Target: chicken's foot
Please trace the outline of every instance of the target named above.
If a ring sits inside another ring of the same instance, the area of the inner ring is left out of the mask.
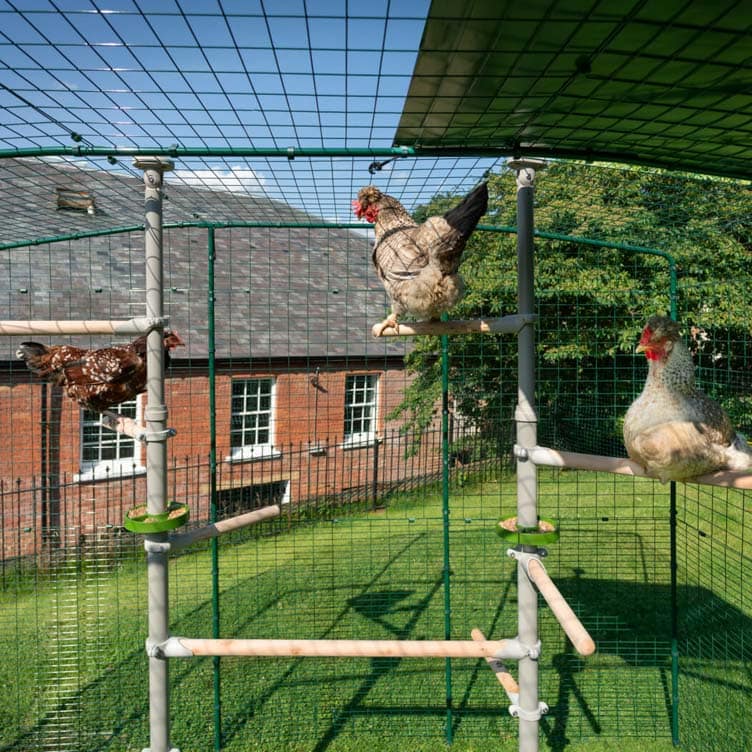
[[[376,332],[376,336],[382,336],[384,330],[388,328],[392,328],[395,330],[395,334],[399,334],[399,324],[396,316],[393,312],[381,322],[378,326]]]

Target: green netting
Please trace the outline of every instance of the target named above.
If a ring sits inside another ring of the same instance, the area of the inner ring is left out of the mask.
[[[517,510],[512,446],[517,380],[517,340],[498,334],[447,340],[448,445],[441,446],[441,342],[375,340],[369,331],[389,307],[370,263],[372,232],[352,218],[350,200],[371,181],[421,216],[447,206],[487,176],[492,204],[463,261],[469,293],[451,317],[495,317],[516,311],[515,184],[504,158],[526,154],[598,156],[744,177],[749,119],[743,72],[748,10],[741,5],[637,4],[617,15],[567,2],[502,10],[483,3],[443,12],[441,3],[291,3],[89,3],[0,5],[0,287],[6,319],[125,319],[144,314],[143,174],[131,161],[137,153],[171,156],[164,201],[165,312],[186,342],[167,373],[167,400],[176,435],[169,443],[168,496],[191,507],[191,527],[280,502],[283,515],[251,529],[192,547],[170,561],[170,630],[187,636],[466,639],[474,626],[495,639],[517,633],[515,567],[494,527]],[[541,748],[552,750],[669,750],[674,710],[683,749],[741,751],[752,745],[749,717],[749,492],[680,483],[673,529],[669,488],[652,481],[584,471],[540,470],[539,512],[561,522],[561,540],[551,546],[545,566],[598,643],[594,657],[577,658],[541,599],[540,696],[551,708],[541,722]],[[145,498],[144,453],[138,446],[105,443],[61,391],[32,380],[14,355],[21,336],[0,343],[0,551],[0,677],[7,689],[0,747],[9,750],[137,750],[149,744],[145,579],[142,540],[123,529],[124,514]],[[704,389],[722,402],[741,431],[752,432],[748,267],[752,216],[748,183],[640,169],[554,161],[538,175],[536,209],[537,394],[540,444],[568,451],[623,456],[620,418],[642,385],[646,366],[632,351],[648,314],[674,312],[686,331]],[[258,659],[171,661],[171,740],[183,750],[435,750],[450,740],[460,752],[517,749],[517,721],[507,712],[508,701],[483,660]],[[99,335],[41,339],[96,347],[112,340]],[[672,614],[672,530],[676,540],[677,610]],[[515,58],[508,78],[495,54],[499,43]],[[678,695],[672,671],[673,636],[678,654]],[[480,61],[484,72],[468,80],[468,67]],[[423,96],[415,86],[446,87]]]
[[[438,341],[375,341],[369,328],[387,310],[383,292],[370,270],[368,237],[345,227],[247,225],[259,199],[168,182],[168,207],[202,204],[203,216],[189,227],[184,220],[165,230],[166,310],[188,345],[168,371],[169,419],[179,432],[170,442],[169,495],[190,505],[193,526],[209,518],[212,481],[220,518],[282,501],[282,517],[219,540],[219,611],[212,608],[212,554],[202,543],[171,562],[171,629],[174,634],[209,636],[216,613],[219,635],[239,637],[465,639],[474,626],[496,638],[517,632],[515,569],[493,527],[517,509],[511,450],[516,392],[516,341],[501,334],[449,339],[450,444],[447,530],[442,511],[441,432],[434,416],[426,425],[393,412],[405,397],[414,408],[437,397],[424,380],[437,372]],[[145,656],[145,584],[140,539],[122,529],[123,514],[143,498],[142,457],[136,452],[101,477],[84,463],[76,407],[59,392],[34,384],[13,360],[18,337],[5,344],[6,443],[2,485],[5,676],[13,695],[2,741],[8,749],[136,749],[149,738]],[[716,199],[699,227],[671,225],[685,210],[684,196],[734,196],[734,184],[689,181],[631,171],[555,165],[539,175],[537,260],[539,443],[579,452],[622,455],[620,418],[642,383],[646,366],[632,354],[647,302],[701,328],[691,337],[704,387],[723,401],[738,426],[749,431],[749,342],[738,309],[723,301],[707,269],[690,267],[693,231],[731,256],[744,231],[745,204],[727,220],[730,205]],[[543,748],[564,749],[569,744],[671,745],[671,538],[668,488],[654,482],[582,471],[540,471],[540,514],[561,521],[561,534],[545,564],[598,643],[595,656],[578,659],[541,601],[541,696],[551,707],[541,724]],[[444,661],[383,659],[221,659],[219,727],[212,716],[214,664],[200,660],[172,663],[172,738],[186,749],[226,749],[347,749],[362,743],[429,749],[451,737],[457,749],[515,749],[517,724],[497,683],[483,662]],[[750,734],[743,709],[748,686],[747,522],[743,492],[679,484],[677,532],[680,742],[689,749],[743,748]],[[142,306],[141,229],[4,249],[5,294],[11,318],[79,318],[134,315]],[[455,316],[494,316],[515,309],[515,236],[510,231],[513,176],[503,171],[491,177],[495,228],[477,232],[464,263],[470,291]],[[233,382],[253,380],[254,394],[274,394],[274,443],[256,454],[232,454]],[[345,403],[349,377],[378,376],[380,443],[348,444]],[[209,415],[208,353],[216,354],[215,414]],[[140,184],[120,175],[115,182],[134,196],[133,222],[137,222]],[[218,444],[214,480],[207,445],[210,418],[214,419]],[[36,215],[42,236],[53,232],[57,209]],[[53,185],[64,166],[30,162]],[[717,237],[710,227],[732,221],[734,233]],[[214,302],[214,338],[208,333],[207,300]],[[674,204],[653,200],[673,189]],[[242,218],[240,227],[227,226],[235,209]],[[599,231],[598,243],[576,239]],[[2,165],[23,170],[28,160]]]

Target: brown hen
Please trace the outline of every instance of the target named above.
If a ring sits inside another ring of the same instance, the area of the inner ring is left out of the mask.
[[[463,283],[458,271],[463,251],[468,239],[487,210],[488,198],[487,184],[483,182],[470,192],[461,203],[441,216],[432,216],[421,224],[416,223],[398,200],[382,192],[375,186],[366,186],[359,191],[357,200],[352,202],[355,215],[373,223],[376,237],[372,258],[377,272],[392,303],[392,313],[378,326],[379,335],[389,326],[398,331],[398,317],[406,314],[420,321],[437,319],[460,299],[464,291]]]
[[[625,415],[623,430],[624,441],[629,457],[644,468],[647,474],[665,483],[670,480],[678,481],[718,470],[745,470],[752,464],[752,450],[742,435],[735,432],[724,409],[695,386],[694,366],[690,353],[680,338],[679,325],[666,316],[653,316],[647,322],[636,350],[644,353],[648,359],[649,371],[642,393],[632,404]]]
[[[16,354],[36,376],[63,387],[67,396],[79,403],[82,407],[98,412],[103,412],[112,406],[133,399],[136,395],[145,391],[147,371],[146,367],[147,335],[142,335],[129,344],[88,350],[68,345],[47,346],[36,342],[21,342]],[[169,352],[175,347],[185,345],[178,334],[165,329],[163,340],[165,352],[165,364],[169,363]]]

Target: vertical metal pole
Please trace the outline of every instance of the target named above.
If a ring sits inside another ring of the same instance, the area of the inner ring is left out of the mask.
[[[543,162],[535,160],[513,160],[508,165],[517,172],[517,208],[518,314],[535,314],[533,249],[534,219],[533,207],[535,170],[544,166]],[[537,445],[537,418],[535,410],[535,332],[532,324],[527,324],[518,334],[518,401],[515,413],[517,445],[523,449],[531,449]],[[528,656],[519,661],[519,706],[521,711],[519,721],[519,752],[538,752],[540,707],[538,697],[538,661]],[[538,523],[537,500],[537,468],[532,462],[517,460],[517,527],[536,528]],[[525,572],[522,563],[518,563],[518,637],[523,644],[532,646],[538,643],[537,592]]]
[[[672,699],[671,703],[672,713],[672,742],[674,746],[678,746],[680,742],[679,735],[679,664],[678,641],[678,600],[677,577],[678,562],[677,557],[677,499],[676,482],[671,481],[670,486],[670,559],[671,635]]]
[[[209,405],[210,417],[210,520],[213,524],[217,518],[217,458],[216,399],[215,294],[215,262],[216,258],[215,227],[209,227],[207,252],[208,284],[207,314],[208,330]],[[218,540],[215,536],[211,541],[212,612],[212,638],[218,638],[220,629],[219,575]],[[219,656],[213,656],[214,727],[214,750],[220,752],[222,744],[221,709],[221,666]]]
[[[164,400],[164,361],[163,332],[161,327],[151,331],[147,337],[147,402],[145,417],[147,436],[147,510],[151,515],[165,512],[167,495],[167,410]],[[145,261],[146,317],[163,319],[162,193],[163,173],[173,168],[172,161],[157,157],[135,157],[134,166],[144,171],[145,193]],[[168,637],[168,549],[166,532],[144,536],[147,555],[148,597],[148,644],[163,643]],[[167,659],[149,655],[150,752],[170,752],[169,735],[169,688]]]
[[[678,639],[678,584],[677,580],[678,572],[677,533],[677,490],[675,481],[670,481],[670,590],[671,612],[671,702],[672,740],[673,746],[678,746],[680,742],[679,733],[679,662]],[[669,263],[670,279],[670,315],[673,320],[677,320],[677,275],[675,262],[671,259]]]

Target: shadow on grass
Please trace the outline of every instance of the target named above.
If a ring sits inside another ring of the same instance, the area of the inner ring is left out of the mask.
[[[385,561],[379,569],[372,573],[368,582],[362,586],[360,594],[350,598],[338,614],[334,615],[329,626],[318,635],[318,639],[325,639],[331,636],[337,627],[356,606],[362,614],[373,620],[383,618],[387,611],[410,595],[410,591],[391,591],[379,594],[370,591],[400,558],[409,553],[414,546],[425,538],[425,533],[419,533],[412,536],[404,545]],[[307,658],[292,659],[289,666],[261,695],[244,701],[243,705],[223,720],[222,739],[224,744],[228,743],[245,728],[249,721],[269,703],[273,701],[274,696],[282,687],[295,683],[294,676],[301,662]],[[335,738],[338,732],[336,723],[326,731],[324,737],[331,739]]]
[[[594,664],[603,661],[598,671],[574,655],[543,603],[540,618],[545,631],[544,654],[557,678],[551,684],[555,697],[541,697],[551,705],[551,714],[542,720],[541,728],[551,752],[563,752],[570,744],[572,715],[584,719],[586,730],[579,729],[577,736],[613,736],[612,714],[630,715],[627,703],[635,704],[639,698],[629,697],[630,687],[619,687],[620,667],[658,670],[661,686],[645,694],[646,712],[670,734],[670,590],[669,585],[583,576],[585,572],[563,568],[576,576],[554,578],[558,587],[577,612],[599,645]],[[69,709],[82,713],[81,728],[91,728],[91,745],[82,736],[76,748],[84,752],[146,745],[148,710],[146,688],[146,659],[138,636],[138,646],[88,684],[68,703],[60,703],[0,751],[21,752],[35,748],[47,725]],[[712,703],[718,713],[721,703],[743,706],[750,690],[748,654],[738,650],[738,635],[752,634],[752,619],[701,586],[682,585],[678,592],[684,623],[703,630],[680,643],[683,657],[712,661],[714,676],[686,670],[687,680],[702,682],[712,700],[712,690],[723,690]],[[420,619],[442,588],[443,578],[417,581],[407,588],[379,589],[382,579],[424,536],[418,533],[393,552],[317,635],[323,639],[333,635],[341,623],[355,613],[397,639],[419,639],[415,632]],[[439,702],[423,707],[406,703],[375,707],[364,702],[379,681],[389,682],[402,659],[371,659],[367,674],[341,677],[360,682],[338,708],[328,726],[310,742],[312,752],[325,752],[357,714],[395,716],[416,714],[446,716],[447,708]],[[299,686],[303,692],[316,689],[317,681],[295,677],[302,658],[292,660],[264,691],[246,694],[223,719],[223,744],[228,744],[271,705],[282,687]],[[453,730],[456,734],[465,719],[481,715],[492,718],[506,714],[506,699],[500,686],[498,707],[478,707],[472,696],[479,682],[496,682],[483,661],[477,661],[453,714]],[[222,591],[224,599],[255,604],[233,628],[241,632],[276,608],[281,598],[295,594],[290,588],[279,595],[273,583],[269,597],[248,599],[246,589],[260,578],[251,576]],[[208,631],[212,615],[209,599],[181,613],[173,625],[174,633],[200,636]],[[514,607],[514,570],[499,585],[499,600],[492,613],[479,620],[488,636],[496,636],[505,610]],[[139,677],[141,702],[111,701],[107,713],[118,703],[116,720],[103,739],[100,713],[103,698],[120,698],[124,679]],[[206,661],[179,661],[172,671],[171,686],[191,685],[192,675],[206,668]],[[751,721],[735,717],[728,733],[752,738]],[[191,710],[173,708],[173,714],[194,712],[204,703],[197,701]],[[724,679],[723,667],[733,664],[735,674]],[[203,733],[212,726],[211,717],[201,719]],[[607,704],[599,704],[601,691],[611,695]],[[554,635],[560,637],[563,648],[557,653]],[[706,634],[711,642],[700,641]]]
[[[414,593],[410,591],[381,591],[366,593],[350,599],[348,603],[354,610],[387,630],[395,639],[404,640],[410,638],[417,623],[434,597],[443,587],[443,578],[439,577],[425,596],[413,604],[396,608],[397,604]],[[365,699],[379,680],[383,679],[401,663],[401,658],[371,658],[370,663],[370,671],[363,679],[360,685],[313,748],[312,752],[324,752],[341,731],[348,718],[361,709]],[[401,626],[396,626],[387,616],[396,614],[409,614],[408,621]]]

